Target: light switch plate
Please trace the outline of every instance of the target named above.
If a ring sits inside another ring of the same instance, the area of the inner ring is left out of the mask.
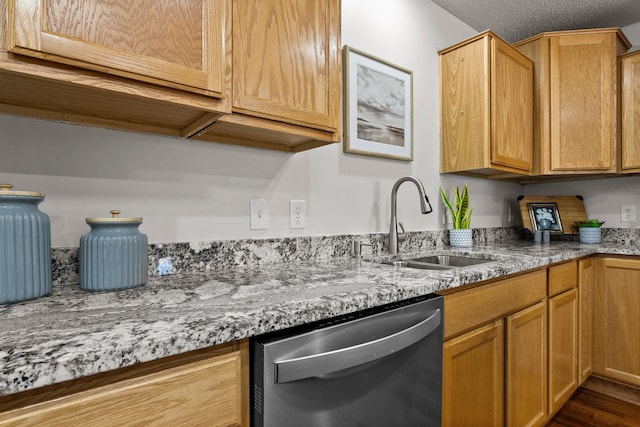
[[[268,203],[267,199],[250,199],[250,229],[254,230],[269,229],[269,212]]]

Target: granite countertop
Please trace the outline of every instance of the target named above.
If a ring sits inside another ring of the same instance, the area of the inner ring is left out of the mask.
[[[34,300],[0,307],[0,396],[14,393],[189,351],[404,299],[461,286],[596,253],[640,255],[640,248],[613,244],[591,245],[561,242],[544,245],[520,242],[514,244],[477,246],[468,250],[432,250],[429,254],[465,254],[496,259],[488,263],[457,270],[433,271],[396,267],[379,263],[379,258],[366,259],[342,258],[321,261],[278,264],[157,277],[151,277],[145,287],[113,292],[92,293],[80,290],[78,286],[54,286],[52,295]],[[401,254],[406,257],[420,254]]]

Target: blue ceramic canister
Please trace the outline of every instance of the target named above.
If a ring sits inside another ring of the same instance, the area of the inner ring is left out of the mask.
[[[80,238],[80,289],[92,291],[105,291],[132,288],[146,284],[148,277],[148,241],[147,236],[139,231],[138,227],[142,222],[142,218],[125,218],[119,217],[120,211],[112,209],[110,218],[86,218],[86,222],[90,226],[91,230]]]
[[[50,220],[48,215],[39,210],[38,206],[44,199],[44,193],[12,190],[13,186],[9,184],[0,184],[0,304],[16,302],[35,298],[46,295],[51,292],[51,237]]]

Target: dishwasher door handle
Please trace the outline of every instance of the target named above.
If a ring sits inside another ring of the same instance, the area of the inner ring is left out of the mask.
[[[275,368],[275,383],[284,383],[322,375],[361,365],[390,355],[414,344],[431,334],[441,324],[441,310],[437,309],[429,317],[405,329],[381,338],[353,346],[316,354],[274,362]]]

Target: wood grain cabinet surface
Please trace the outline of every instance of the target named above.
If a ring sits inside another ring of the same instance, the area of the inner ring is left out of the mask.
[[[178,426],[237,427],[249,425],[248,408],[249,391],[248,378],[248,344],[244,341],[185,355],[171,358],[171,362],[161,360],[104,375],[77,380],[69,387],[64,383],[48,387],[47,391],[24,399],[28,404],[20,404],[21,395],[14,396],[10,395],[0,399],[0,426],[50,426],[54,427],[97,426]],[[81,389],[75,392],[66,393],[66,387]]]
[[[234,143],[293,152],[340,141],[341,85],[340,46],[340,0],[303,0],[282,2],[259,0],[233,0],[233,19],[232,42],[233,47],[232,98],[232,114],[223,116],[198,135],[197,139]]]
[[[83,0],[47,0],[33,1],[9,0],[8,50],[11,52],[96,70],[162,85],[176,85],[186,90],[200,91],[219,97],[223,96],[225,64],[223,34],[225,3],[220,0],[193,0],[180,2],[148,0],[127,1]]]
[[[445,338],[443,358],[443,426],[503,426],[542,425],[547,417],[547,372],[546,269],[502,280],[445,295]]]
[[[569,399],[579,385],[578,376],[578,302],[577,289],[572,289],[549,299],[548,303],[549,319],[549,413],[552,414],[559,410]]]
[[[505,397],[506,407],[506,425],[514,427],[521,426],[527,426],[531,427],[544,425],[548,415],[547,404],[547,303],[543,301],[507,317],[506,322],[506,359],[505,363],[506,381]]]
[[[640,172],[640,50],[620,57],[620,64],[622,72],[622,87],[621,91],[622,115],[621,124],[622,122],[621,163],[620,168],[622,173],[636,173]]]
[[[443,352],[443,408],[442,425],[449,427],[480,426],[503,426],[504,412],[504,324],[503,320],[497,320],[453,339],[445,341]]]
[[[594,294],[594,279],[595,275],[593,258],[587,258],[578,261],[578,297],[579,301],[578,312],[579,334],[578,340],[579,344],[578,353],[578,375],[580,384],[584,383],[593,371],[593,364],[594,342],[593,338],[594,330],[593,316]]]
[[[619,81],[617,69],[617,56],[625,52],[630,47],[630,43],[619,29],[595,29],[544,33],[519,42],[513,45],[534,61],[534,175],[614,174],[618,172],[618,107]]]
[[[284,2],[260,0],[115,1],[97,0],[0,0],[0,113],[11,114],[133,131],[137,131],[293,152],[340,141],[341,81],[340,50],[340,0],[303,0]]]
[[[636,386],[640,386],[640,258],[636,257],[617,258],[612,256],[604,258],[596,258],[596,275],[594,286],[594,374]]]
[[[565,262],[535,271],[465,289],[445,292],[445,325],[443,399],[443,424],[453,426],[543,426],[565,402],[590,373],[590,356],[585,353],[581,368],[582,378],[578,374],[579,348],[589,353],[591,346],[591,320],[586,312],[592,299],[589,286],[592,276],[590,259]],[[578,286],[585,289],[585,299],[580,301],[579,312]]]
[[[533,143],[532,117],[533,99],[533,66],[530,60],[490,31],[487,31],[439,52],[440,58],[441,150],[440,172],[445,173],[456,173],[485,177],[498,177],[530,174],[532,169]]]

